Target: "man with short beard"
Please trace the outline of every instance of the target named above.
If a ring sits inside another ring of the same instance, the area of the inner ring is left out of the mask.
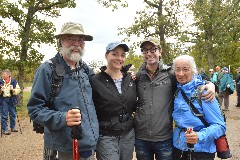
[[[71,134],[72,129],[81,126],[81,137],[78,141],[78,149],[81,160],[93,160],[93,155],[99,135],[99,127],[96,114],[95,107],[92,100],[92,90],[88,79],[95,73],[81,60],[84,53],[85,41],[92,41],[93,37],[85,34],[82,25],[77,23],[69,22],[63,25],[60,34],[55,36],[58,40],[60,49],[54,58],[62,67],[64,72],[64,77],[61,83],[60,92],[53,98],[50,96],[52,87],[52,70],[53,68],[50,60],[40,65],[35,74],[30,98],[27,106],[30,117],[35,122],[44,126],[44,159],[55,159],[57,156],[59,160],[72,159],[73,155],[72,137]],[[61,68],[59,66],[56,70]]]

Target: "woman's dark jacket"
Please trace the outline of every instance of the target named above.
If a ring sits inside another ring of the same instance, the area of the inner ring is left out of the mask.
[[[121,86],[122,94],[119,93],[112,78],[103,70],[101,72],[91,77],[90,80],[92,86],[93,94],[93,100],[95,105],[100,127],[100,135],[115,136],[122,135],[128,132],[133,129],[133,120],[132,113],[135,106],[137,94],[136,96],[136,86],[134,81],[132,80],[131,75],[124,71]]]

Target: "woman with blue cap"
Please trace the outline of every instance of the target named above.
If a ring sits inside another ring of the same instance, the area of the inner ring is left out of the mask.
[[[133,126],[133,117],[132,115],[136,100],[136,86],[130,74],[127,72],[131,66],[131,65],[124,66],[126,54],[129,50],[128,46],[119,42],[111,42],[106,48],[105,57],[107,61],[107,66],[101,67],[101,72],[91,77],[90,81],[92,86],[93,94],[93,99],[96,109],[97,115],[99,122],[99,132],[100,136],[97,144],[96,155],[97,160],[132,160],[133,156],[134,147],[135,139],[135,134]]]

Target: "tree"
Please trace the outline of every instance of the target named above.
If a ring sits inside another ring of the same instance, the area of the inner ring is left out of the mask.
[[[60,9],[67,7],[72,8],[76,6],[74,0],[24,0],[20,0],[13,2],[9,2],[9,0],[2,0],[0,7],[0,25],[2,29],[1,31],[0,44],[1,53],[0,54],[14,61],[17,69],[19,73],[18,79],[21,89],[24,88],[23,84],[25,77],[26,66],[27,67],[39,65],[43,58],[43,56],[37,49],[37,47],[41,47],[41,43],[53,44],[54,40],[53,38],[55,30],[56,30],[53,23],[46,18],[57,18],[60,14]],[[22,101],[22,93],[20,99]],[[11,24],[9,28],[9,24]]]
[[[119,6],[126,7],[128,7],[128,5],[127,1],[117,0],[106,0],[108,1],[104,0],[97,0],[97,2],[107,8],[112,8],[112,12],[113,11],[120,8],[119,7]]]
[[[126,35],[125,41],[130,41],[136,37],[154,37],[158,38],[163,49],[163,54],[162,52],[163,60],[167,63],[171,62],[174,57],[184,52],[180,49],[183,47],[180,43],[176,42],[176,38],[180,32],[179,33],[179,28],[181,28],[181,24],[179,20],[179,16],[183,13],[179,9],[181,4],[179,0],[174,1],[154,0],[145,0],[143,1],[146,5],[146,8],[141,11],[136,11],[136,16],[132,25],[126,28],[122,27],[119,28],[119,35]],[[114,1],[109,1],[99,0],[97,1],[105,7],[111,7],[113,10],[118,9],[118,4],[124,7],[128,6],[127,2],[118,0]],[[139,46],[141,42],[136,42],[136,40],[133,44],[133,49]],[[178,49],[175,47],[179,47]]]
[[[131,48],[126,57],[125,64],[130,64],[134,65],[135,69],[134,70],[136,73],[142,64],[143,62],[142,56],[140,55],[134,54],[132,49]]]
[[[239,26],[240,20],[240,0],[193,0],[183,1],[175,0],[177,1],[149,0],[143,0],[147,7],[142,11],[136,12],[136,16],[132,25],[127,28],[119,28],[119,34],[126,35],[125,41],[130,41],[135,38],[153,36],[160,39],[163,50],[163,58],[166,63],[170,62],[172,59],[180,54],[191,54],[195,59],[199,68],[203,68],[207,70],[217,65],[224,66],[232,65],[234,70],[240,66],[240,36],[239,32],[240,28]],[[112,7],[115,11],[117,4],[125,4],[127,1],[116,0],[118,1],[110,1],[98,0],[105,7]],[[140,42],[133,42],[133,47],[139,46]],[[188,25],[188,24],[192,19],[192,24]]]
[[[195,45],[191,49],[191,55],[194,56],[198,66],[206,69],[213,68],[217,65],[222,66],[234,65],[234,68],[237,67],[237,62],[240,66],[239,60],[240,56],[239,49],[240,45],[239,41],[240,37],[239,30],[239,25],[240,17],[239,19],[240,11],[239,0],[230,1],[214,0],[209,0],[205,1],[199,0],[193,0],[188,4],[189,9],[193,12],[194,17],[194,21],[192,27],[196,30],[186,30],[185,33],[186,33],[185,38],[183,42],[189,41]]]
[[[91,68],[95,69],[93,68],[99,68],[103,66],[104,64],[105,63],[101,60],[93,60],[89,62],[88,64]]]
[[[171,50],[173,49],[173,44],[177,42],[170,40],[177,36],[179,32],[180,25],[180,21],[178,19],[179,14],[180,16],[179,5],[179,1],[172,1],[156,0],[152,1],[148,0],[144,0],[145,5],[146,3],[146,8],[142,11],[137,11],[132,26],[131,26],[127,28],[119,28],[119,34],[123,35],[125,34],[127,38],[125,38],[125,41],[130,41],[132,36],[141,37],[142,35],[145,37],[154,37],[158,38],[163,49],[163,60],[167,63],[171,62],[176,53],[172,54]],[[139,46],[140,42],[133,44],[136,46],[134,47]],[[170,42],[172,41],[173,43]]]

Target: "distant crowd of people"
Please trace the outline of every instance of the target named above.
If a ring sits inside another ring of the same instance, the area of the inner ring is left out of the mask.
[[[215,73],[213,69],[209,69],[209,75],[205,74],[204,70],[200,71],[200,74],[203,79],[209,80],[213,83],[215,84],[216,94],[216,96],[221,107],[223,103],[224,100],[224,106],[223,111],[229,111],[229,96],[234,93],[236,87],[237,97],[237,102],[236,107],[240,107],[240,81],[239,83],[240,75],[240,66],[237,70],[236,68],[237,74],[234,84],[233,75],[228,71],[230,70],[226,67],[220,68],[220,66],[216,66],[215,71]]]

